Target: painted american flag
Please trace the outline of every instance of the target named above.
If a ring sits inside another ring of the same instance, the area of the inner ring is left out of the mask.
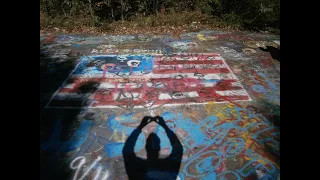
[[[79,107],[104,108],[149,108],[163,106],[190,104],[205,104],[209,102],[221,103],[243,101],[251,101],[250,97],[224,60],[219,54],[211,53],[206,53],[202,54],[173,54],[169,56],[157,55],[111,55],[87,56],[82,58],[74,70],[68,78],[54,95],[49,103],[47,107],[66,107],[70,108]]]

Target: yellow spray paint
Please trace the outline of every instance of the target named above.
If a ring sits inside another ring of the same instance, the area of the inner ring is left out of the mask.
[[[207,41],[207,39],[203,37],[205,36],[202,34],[198,34],[197,36],[200,41]]]
[[[113,141],[117,142],[121,139],[120,138],[118,134],[118,129],[115,129],[113,139]]]
[[[234,104],[230,103],[223,105],[218,104],[214,103],[207,103],[209,104],[205,106],[206,110],[209,115],[213,114],[214,115],[220,120],[224,120],[229,119],[233,117],[237,117],[238,116],[236,111],[235,108],[236,106]],[[228,109],[230,110],[228,114],[227,112],[227,108]]]
[[[123,129],[122,134],[122,138],[121,142],[125,143],[126,141],[125,129],[124,131]]]
[[[248,131],[247,131],[243,133],[240,137],[244,139],[245,141],[245,145],[246,149],[251,149],[255,152],[257,152],[258,149],[262,149],[265,148],[255,142],[255,140],[251,138],[251,137]],[[257,161],[262,164],[266,166],[266,165],[270,162],[275,166],[279,169],[280,169],[279,165],[267,157],[268,156],[264,157],[264,158],[269,161],[269,162],[266,162],[266,161],[262,159],[257,156]],[[253,159],[247,156],[245,156],[245,160],[250,161]]]
[[[213,110],[215,105],[215,103],[214,102],[210,102],[206,105],[204,105],[204,106],[206,110],[208,115],[212,114],[211,110]]]

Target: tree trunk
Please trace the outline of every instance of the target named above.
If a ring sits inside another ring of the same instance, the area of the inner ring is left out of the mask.
[[[89,9],[92,19],[94,19],[92,7],[92,3],[91,0],[87,0],[89,1]]]
[[[113,20],[115,20],[114,15],[113,8],[111,8],[111,13]]]
[[[120,0],[121,10],[121,18],[123,22],[124,20],[123,12],[124,10],[124,4],[123,0]]]
[[[45,0],[44,1],[44,3],[47,15],[50,16],[50,14],[47,1]]]

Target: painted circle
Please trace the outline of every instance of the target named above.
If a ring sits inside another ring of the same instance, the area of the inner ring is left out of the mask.
[[[260,85],[252,85],[252,90],[257,93],[264,93],[265,91],[265,90],[264,86]]]

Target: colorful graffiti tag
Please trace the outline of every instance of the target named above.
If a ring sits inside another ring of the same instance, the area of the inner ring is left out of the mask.
[[[250,106],[246,107],[240,107],[230,104],[221,105],[213,103],[197,110],[203,115],[196,118],[191,115],[186,109],[177,108],[169,112],[162,110],[157,112],[164,118],[169,126],[177,135],[184,147],[184,153],[179,178],[184,179],[246,179],[254,176],[258,179],[275,179],[279,174],[279,161],[277,157],[280,156],[280,135],[279,128],[270,125],[270,123],[263,115],[256,112],[256,108]],[[102,165],[105,167],[111,166],[111,158],[121,162],[122,156],[122,150],[126,139],[133,131],[139,123],[140,113],[124,113],[115,111],[101,110],[96,109],[94,112],[97,116],[97,120],[93,123],[84,119],[78,130],[75,133],[67,142],[63,143],[56,141],[45,142],[40,148],[48,150],[49,145],[59,147],[60,151],[68,152],[73,151],[73,158],[70,166],[75,174],[74,177],[89,176],[89,174],[102,177],[102,175],[117,179],[119,176],[125,178],[125,175],[120,175],[106,168],[104,174],[96,173],[102,171]],[[164,156],[169,154],[172,150],[168,139],[163,128],[154,124],[150,124],[139,137],[135,149],[136,155],[146,159],[146,153],[144,149],[146,142],[146,138],[150,132],[155,132],[161,140],[161,154]],[[81,174],[78,171],[85,163],[89,169]],[[97,154],[101,154],[98,158],[92,155]],[[64,149],[68,145],[73,148]],[[78,166],[74,166],[75,162],[79,162]],[[109,161],[101,161],[104,159],[110,159]],[[91,127],[90,133],[86,130]],[[61,146],[55,146],[58,142]],[[57,132],[53,136],[57,137]],[[107,119],[103,118],[107,115]]]

